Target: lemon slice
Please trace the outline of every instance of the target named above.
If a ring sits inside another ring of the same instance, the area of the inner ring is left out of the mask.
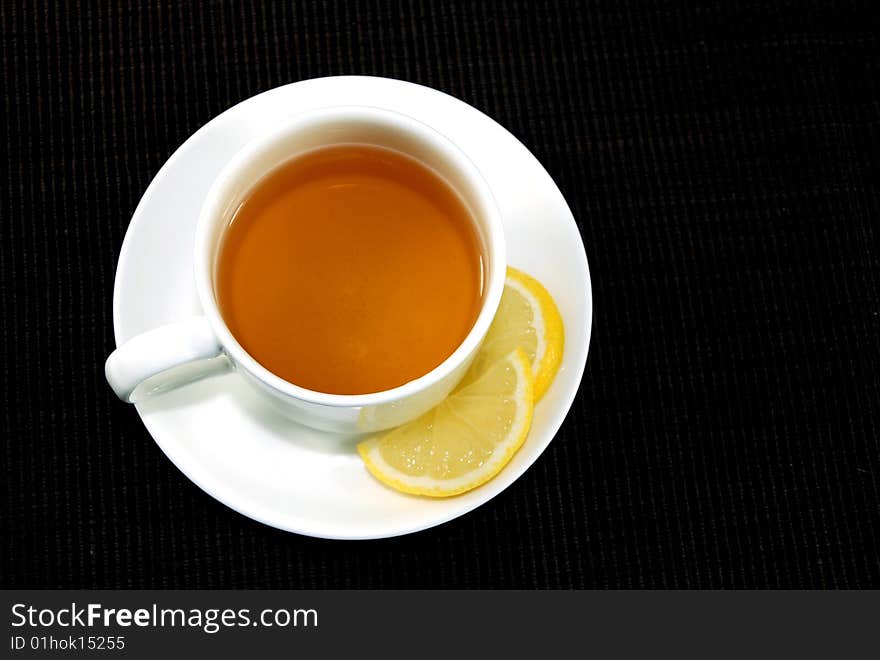
[[[542,284],[530,276],[512,267],[508,267],[505,287],[498,311],[465,382],[479,375],[487,367],[518,347],[522,347],[530,360],[535,379],[535,401],[540,400],[551,384],[559,368],[564,348],[564,330],[561,316],[553,299]]]
[[[439,405],[417,419],[380,436],[374,437],[360,443],[357,448],[369,471],[383,483],[403,492],[438,497],[452,496],[477,487],[495,476],[509,461],[525,440],[531,424],[533,409],[533,379],[529,360],[523,349],[516,349],[486,368],[481,375],[467,385],[456,390]]]

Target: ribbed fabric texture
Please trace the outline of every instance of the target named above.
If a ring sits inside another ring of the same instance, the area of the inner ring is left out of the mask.
[[[4,587],[841,587],[880,586],[880,387],[878,219],[880,215],[880,8],[876,2],[506,2],[444,2],[114,3],[1,3],[4,149],[0,222],[3,487],[0,584]],[[443,89],[496,118],[532,149],[558,183],[580,225],[592,270],[595,301],[594,333],[588,366],[577,400],[554,443],[522,479],[495,500],[459,520],[409,537],[361,544],[315,540],[272,530],[232,512],[193,486],[158,450],[132,408],[115,401],[102,376],[103,360],[113,347],[111,304],[116,259],[133,209],[159,167],[194,130],[234,103],[275,86],[310,77],[352,73],[396,77]]]

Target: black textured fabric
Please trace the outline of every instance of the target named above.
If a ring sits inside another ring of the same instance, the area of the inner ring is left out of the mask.
[[[314,3],[2,2],[3,171],[0,234],[3,440],[2,587],[880,587],[880,515],[878,221],[880,214],[880,6],[875,2],[630,2],[318,2]],[[269,529],[228,510],[192,485],[160,452],[131,408],[114,400],[101,371],[112,345],[111,300],[116,258],[137,200],[164,161],[198,127],[239,100],[283,83],[348,72],[397,77],[445,90],[493,116],[532,149],[558,183],[578,220],[592,269],[595,299],[594,340],[579,396],[553,445],[516,485],[475,512],[444,526],[404,538],[358,543],[321,541]]]

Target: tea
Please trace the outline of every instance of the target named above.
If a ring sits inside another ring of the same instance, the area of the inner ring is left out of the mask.
[[[237,340],[252,357],[281,378],[308,389],[334,394],[361,394],[390,389],[426,374],[446,359],[464,339],[477,319],[483,283],[480,244],[470,213],[455,191],[434,171],[405,154],[372,145],[348,144],[317,149],[286,162],[263,178],[237,210],[223,238],[218,257],[216,288],[221,314]]]

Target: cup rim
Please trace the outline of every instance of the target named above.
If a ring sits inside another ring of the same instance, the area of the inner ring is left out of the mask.
[[[464,151],[436,129],[403,113],[367,105],[336,105],[307,111],[280,122],[263,135],[254,138],[238,151],[217,176],[202,204],[196,228],[194,261],[196,286],[202,309],[225,352],[236,367],[241,367],[264,385],[279,393],[305,402],[334,407],[364,407],[390,403],[418,394],[446,378],[470,356],[483,340],[497,312],[503,291],[507,264],[506,247],[500,210],[487,181]],[[476,320],[465,338],[447,358],[432,370],[395,388],[365,394],[332,394],[304,388],[276,375],[250,355],[232,334],[222,317],[214,294],[210,237],[209,229],[224,216],[222,202],[229,187],[243,168],[281,137],[296,131],[313,129],[325,123],[366,118],[408,132],[430,143],[442,157],[469,180],[486,215],[485,249],[493,254],[491,268],[487,269],[482,305]]]

